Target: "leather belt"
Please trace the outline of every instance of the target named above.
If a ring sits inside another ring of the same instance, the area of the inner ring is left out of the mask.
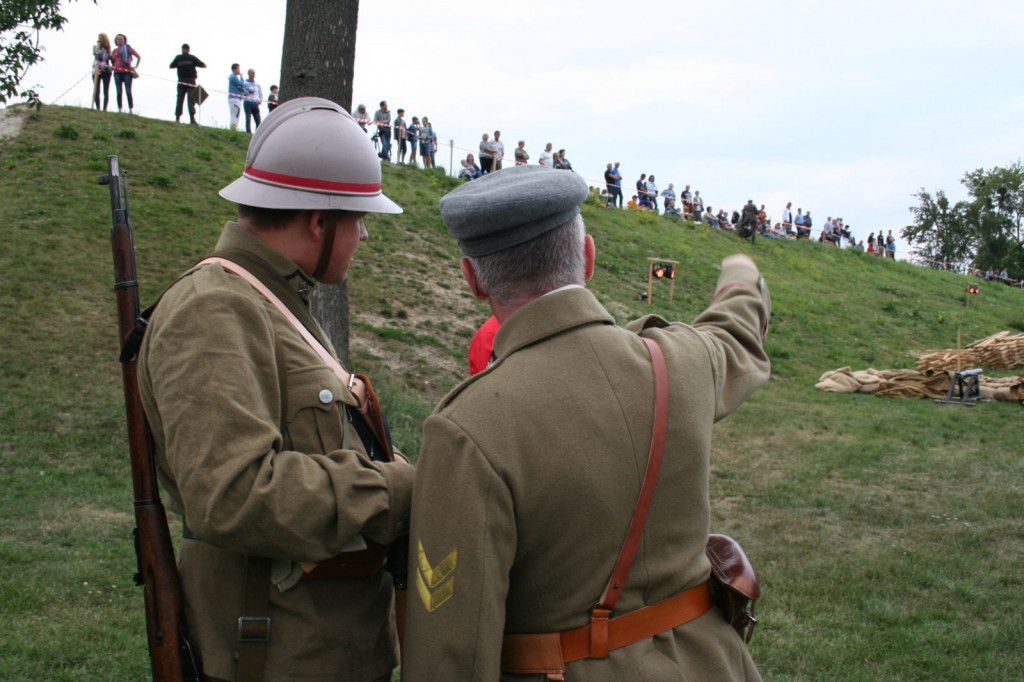
[[[318,563],[314,569],[302,576],[301,581],[349,578],[371,578],[379,572],[387,556],[388,547],[367,539],[367,548],[362,550],[350,552],[344,552],[329,559]]]
[[[594,623],[568,631],[536,634],[505,634],[503,642],[501,672],[509,674],[547,674],[551,680],[563,679],[567,663],[588,658],[606,657],[608,651],[624,647],[687,623],[706,613],[713,606],[708,584],[704,582],[696,587],[646,607],[605,621],[607,625],[597,626],[599,630],[606,628],[606,633],[596,632]]]

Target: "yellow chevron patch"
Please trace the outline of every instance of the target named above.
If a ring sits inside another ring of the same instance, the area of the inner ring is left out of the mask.
[[[453,596],[454,590],[454,579],[451,575],[456,568],[458,552],[457,548],[447,555],[440,563],[432,567],[421,542],[418,542],[417,552],[418,556],[418,569],[416,575],[417,590],[428,612],[432,612]]]

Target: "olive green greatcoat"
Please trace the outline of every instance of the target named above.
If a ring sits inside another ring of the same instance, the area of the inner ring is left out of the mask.
[[[502,634],[562,631],[585,625],[610,576],[631,519],[647,463],[653,422],[653,369],[640,334],[655,340],[664,351],[670,382],[669,422],[659,478],[640,547],[613,617],[667,598],[706,581],[710,568],[703,549],[709,532],[709,458],[713,423],[732,412],[769,377],[769,362],[762,348],[771,302],[751,264],[733,264],[722,272],[713,302],[690,326],[650,315],[620,328],[589,291],[580,287],[557,291],[526,304],[507,319],[495,338],[496,362],[446,395],[426,424],[414,495],[411,544],[412,562],[404,671],[406,682],[523,680],[531,677],[499,675]],[[570,662],[566,679],[592,682],[632,680],[760,680],[745,645],[715,608],[688,624],[612,652],[608,658]]]
[[[278,559],[275,567],[328,559],[360,535],[388,544],[407,522],[414,469],[407,464],[371,462],[344,412],[344,404],[355,405],[355,399],[278,310],[241,277],[213,263],[192,269],[167,290],[156,308],[140,353],[139,380],[145,410],[155,438],[157,462],[171,510],[182,513],[189,528],[200,540],[182,540],[179,562],[189,625],[198,642],[207,675],[234,680],[237,624],[242,604],[248,554]],[[387,674],[398,662],[390,576],[382,570],[374,578],[304,581],[285,591],[269,584],[271,629],[264,676],[265,681],[367,681]],[[246,259],[242,264],[308,319],[316,335],[327,343],[309,314],[303,277],[294,263],[237,224],[228,223],[216,248]]]

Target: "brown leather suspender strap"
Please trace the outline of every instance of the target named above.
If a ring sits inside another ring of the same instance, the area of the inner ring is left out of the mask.
[[[563,632],[505,635],[502,652],[502,672],[509,674],[546,674],[549,680],[563,680],[567,663],[587,658],[605,658],[610,651],[656,635],[695,619],[709,610],[712,604],[707,582],[657,603],[612,619],[611,613],[622,592],[640,542],[659,473],[668,419],[668,381],[665,360],[660,348],[653,340],[642,338],[651,356],[654,373],[655,399],[652,438],[645,475],[629,529],[611,576],[598,604],[592,611],[590,625]]]

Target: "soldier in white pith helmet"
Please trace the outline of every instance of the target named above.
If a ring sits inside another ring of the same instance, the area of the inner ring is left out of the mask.
[[[226,224],[213,256],[182,275],[163,295],[151,319],[139,356],[139,384],[171,510],[183,515],[185,528],[179,562],[189,629],[197,641],[207,680],[389,680],[398,660],[392,581],[385,561],[389,546],[406,534],[414,469],[393,452],[369,383],[341,366],[328,339],[309,313],[309,298],[317,282],[343,282],[359,243],[369,237],[362,220],[367,213],[399,213],[403,210],[382,193],[380,163],[370,142],[350,114],[331,101],[305,97],[282,103],[257,129],[250,143],[243,175],[219,192],[237,205],[238,220]]]

